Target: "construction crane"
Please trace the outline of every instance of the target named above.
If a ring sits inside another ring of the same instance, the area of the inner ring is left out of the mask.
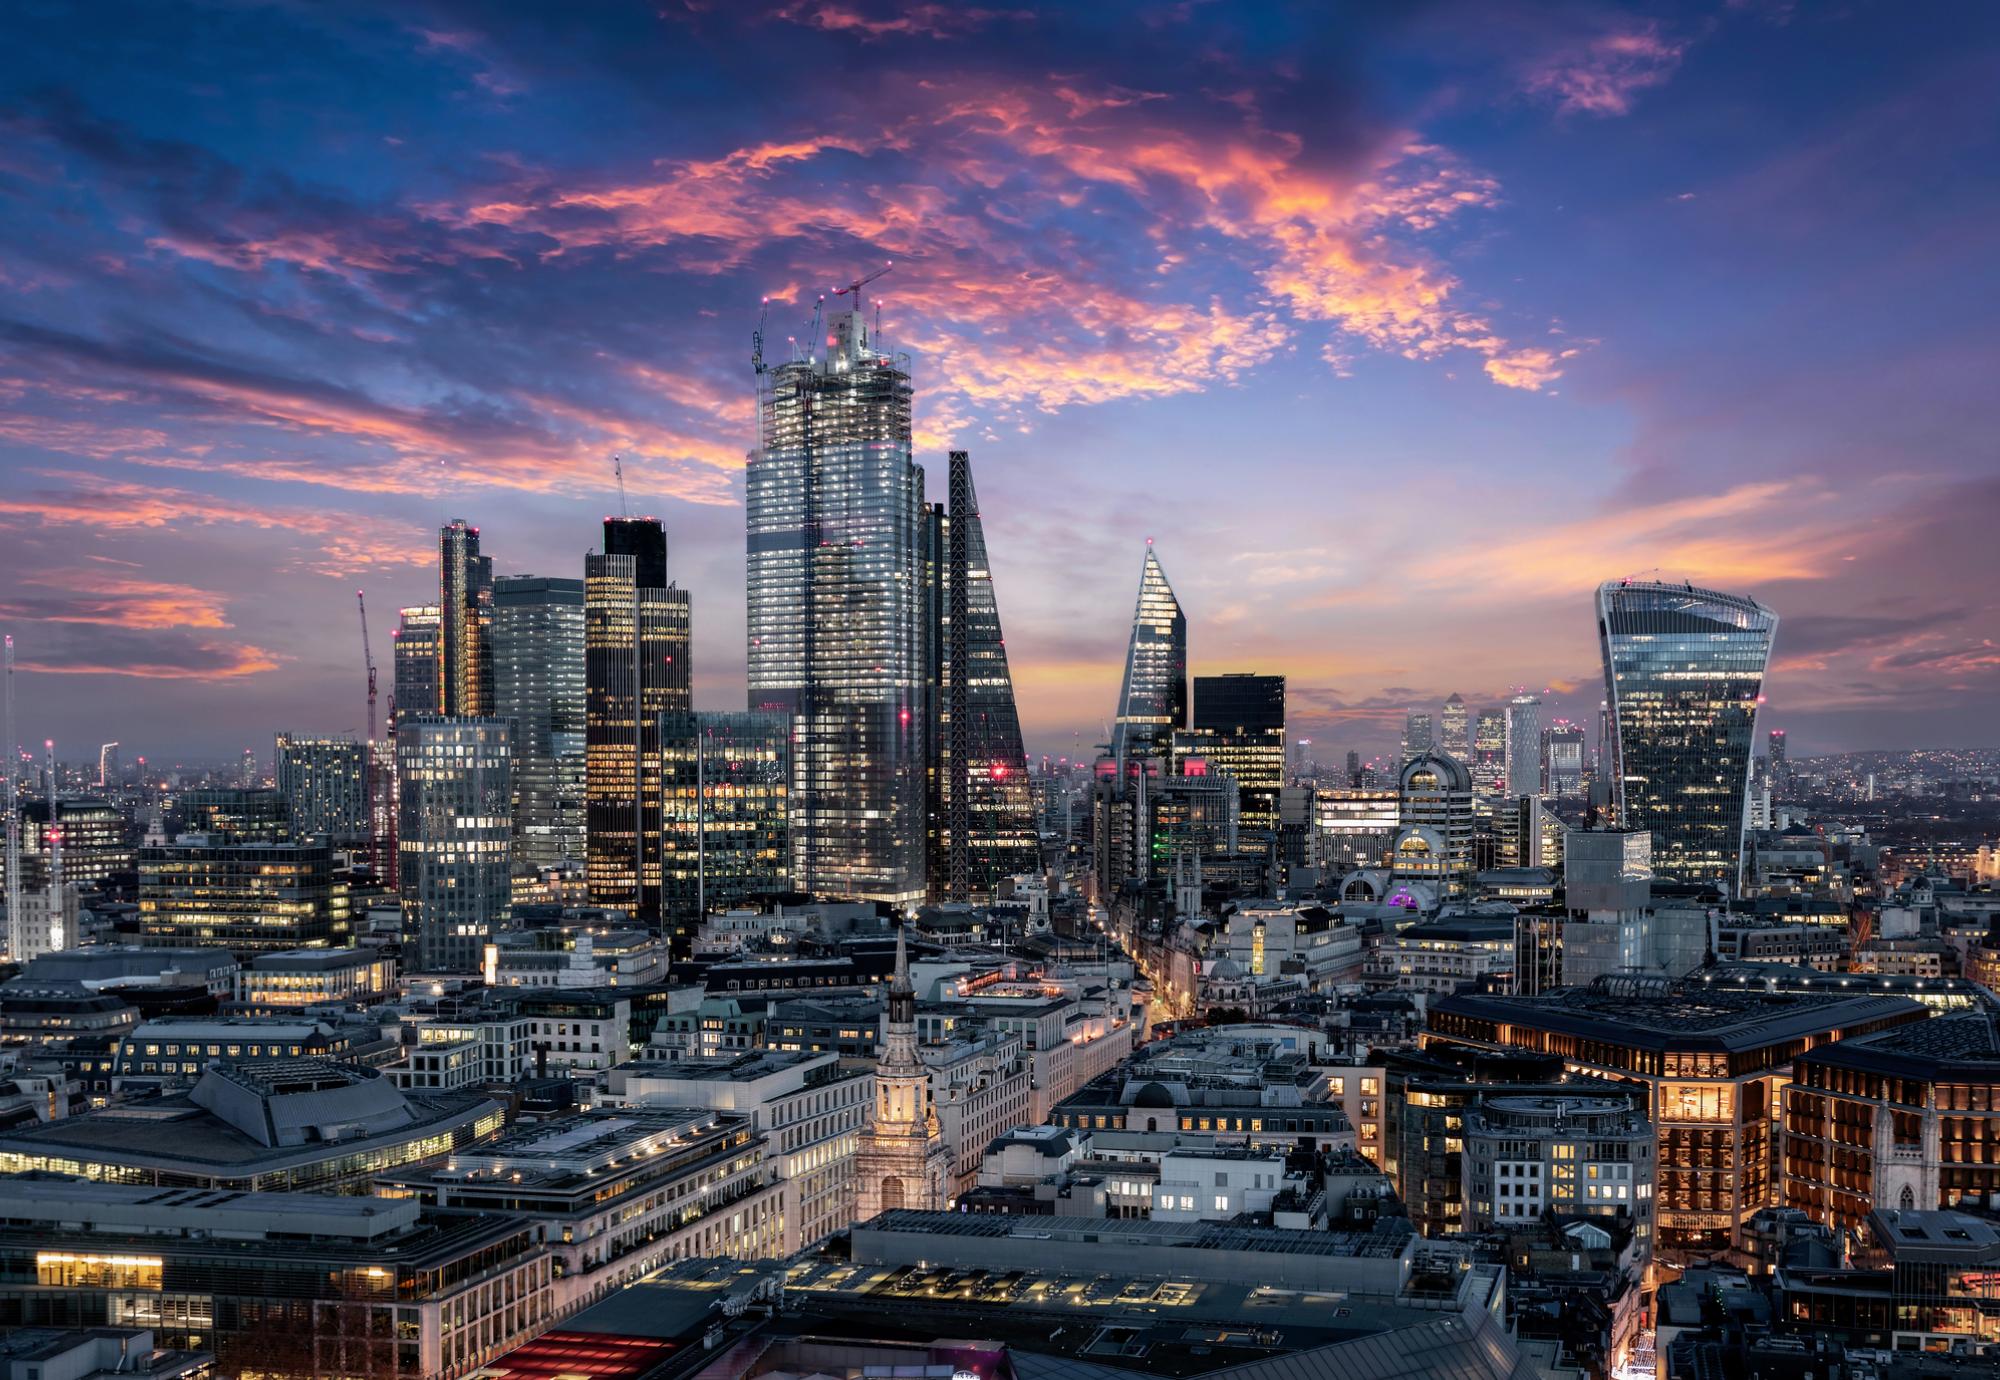
[[[622,470],[622,454],[614,453],[613,459],[614,467],[614,475],[620,500],[620,518],[629,518],[629,510],[627,505],[626,490]]]
[[[21,838],[19,796],[19,755],[15,740],[15,712],[14,689],[15,651],[13,637],[5,637],[5,742],[3,746],[6,756],[6,895],[8,910],[8,928],[7,937],[9,957],[18,963],[25,959],[25,922],[21,910]]]
[[[856,279],[845,285],[834,288],[834,294],[838,296],[854,294],[859,302],[861,289],[887,273],[893,268],[893,261],[888,261],[882,268]]]
[[[764,333],[768,318],[770,298],[767,296],[762,299],[759,322],[752,335],[752,355],[753,373],[760,378],[766,371],[764,356]]]
[[[378,689],[377,670],[372,654],[366,617],[365,592],[357,590],[357,600],[363,641],[367,683],[367,741],[372,744],[376,739],[377,719],[377,693]]]

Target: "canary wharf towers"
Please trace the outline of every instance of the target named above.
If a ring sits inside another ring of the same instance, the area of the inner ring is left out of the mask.
[[[1754,600],[1683,585],[1611,581],[1598,591],[1598,617],[1607,693],[1615,732],[1614,799],[1625,828],[1650,830],[1655,873],[1678,880],[1738,882],[1755,722],[1778,616]]]

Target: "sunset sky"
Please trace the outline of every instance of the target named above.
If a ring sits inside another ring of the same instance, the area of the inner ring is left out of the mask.
[[[83,757],[117,737],[129,757],[268,752],[272,731],[360,731],[365,704],[354,590],[366,588],[384,681],[396,606],[435,598],[436,526],[457,515],[478,524],[499,572],[574,575],[616,501],[609,456],[623,451],[633,507],[666,521],[674,576],[693,594],[697,704],[743,705],[743,463],[754,438],[749,336],[768,295],[775,351],[831,285],[894,260],[879,288],[885,337],[915,361],[919,454],[941,490],[946,443],[971,449],[1030,751],[1090,750],[1110,715],[1148,536],[1189,614],[1195,670],[1286,673],[1295,727],[1331,754],[1392,744],[1404,709],[1547,688],[1559,712],[1588,719],[1601,694],[1590,593],[1601,579],[1651,572],[1760,598],[1782,615],[1765,725],[1789,729],[1795,754],[1876,747],[2000,745],[2000,177],[2000,6],[1755,0],[1654,7],[1533,0],[1357,4],[895,5],[859,0],[540,5],[258,3],[14,6],[0,61],[0,624],[18,641],[20,736]]]

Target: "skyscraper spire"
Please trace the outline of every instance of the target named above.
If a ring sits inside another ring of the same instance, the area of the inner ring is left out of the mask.
[[[1188,709],[1187,666],[1188,659],[1186,619],[1149,539],[1147,546],[1111,748],[1122,775],[1126,762],[1132,758],[1166,756],[1174,730],[1187,727]]]
[[[939,516],[944,532],[938,567],[942,581],[939,623],[939,733],[936,747],[942,798],[941,858],[931,885],[948,900],[991,900],[1006,877],[1040,870],[1039,845],[1018,713],[968,452],[952,451],[949,456],[949,509]]]

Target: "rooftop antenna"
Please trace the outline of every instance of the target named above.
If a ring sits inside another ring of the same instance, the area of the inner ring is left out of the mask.
[[[614,453],[613,459],[614,467],[614,473],[620,500],[620,512],[621,518],[629,518],[629,510],[627,504],[626,490],[622,470],[622,454]]]

